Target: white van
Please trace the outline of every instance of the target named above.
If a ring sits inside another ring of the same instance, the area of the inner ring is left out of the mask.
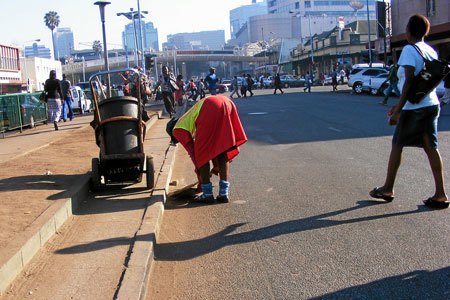
[[[359,68],[369,68],[369,64],[367,63],[361,63],[357,64],[354,64],[352,67],[352,69]],[[384,63],[372,63],[371,66],[371,68],[385,68],[385,67]]]
[[[73,103],[72,101],[72,107],[74,111],[74,112],[78,112],[82,114],[86,112],[91,112],[92,109],[91,106],[92,101],[88,98],[82,89],[78,86],[72,86],[71,89]]]

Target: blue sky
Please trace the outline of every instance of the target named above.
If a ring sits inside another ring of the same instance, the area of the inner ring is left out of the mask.
[[[44,44],[51,49],[51,34],[44,22],[44,15],[50,11],[56,11],[60,17],[60,27],[70,27],[74,35],[76,49],[90,48],[77,43],[90,43],[94,40],[102,40],[102,34],[99,8],[93,4],[94,0],[0,0],[0,18],[2,26],[0,33],[0,44],[13,45],[21,47],[25,44],[30,45],[34,39],[41,39],[40,44]],[[158,30],[160,44],[165,41],[168,34],[184,32],[194,32],[206,30],[225,30],[225,37],[229,40],[229,10],[244,5],[251,4],[251,0],[140,0],[141,10],[149,11],[146,19],[152,21]],[[106,25],[107,39],[110,49],[121,44],[121,34],[128,21],[124,16],[118,17],[116,13],[129,11],[131,7],[137,10],[137,0],[108,0],[112,3],[106,7]]]

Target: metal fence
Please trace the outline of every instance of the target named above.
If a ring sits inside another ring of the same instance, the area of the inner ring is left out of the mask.
[[[16,94],[0,95],[0,132],[4,132],[9,130],[20,129],[22,132],[22,128],[28,126],[33,127],[38,123],[46,123],[48,116],[46,103],[39,100],[40,91],[35,93],[22,93]]]

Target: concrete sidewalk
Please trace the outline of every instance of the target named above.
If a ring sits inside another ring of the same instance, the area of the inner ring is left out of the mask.
[[[89,182],[92,157],[98,157],[99,150],[96,144],[93,130],[89,125],[93,115],[76,117],[72,122],[60,123],[60,130],[55,132],[52,125],[43,125],[15,134],[10,134],[4,139],[0,139],[0,188],[1,192],[0,203],[0,229],[0,295],[4,294],[10,284],[39,250],[58,230],[77,208],[79,202],[89,194]],[[153,192],[157,201],[164,200],[166,186],[170,177],[170,165],[167,161],[168,137],[149,147],[145,145],[146,153],[155,147],[160,156],[155,163],[155,177],[160,177]],[[147,126],[148,130],[161,116],[162,105],[154,105],[147,108],[153,115]],[[162,203],[154,209],[157,216],[162,214]],[[125,276],[141,277],[146,275],[137,274],[130,271]],[[157,223],[153,220],[153,228],[143,226],[143,230],[153,230]],[[124,284],[131,286],[136,285],[130,280],[124,280]],[[145,277],[138,280],[145,283]],[[135,251],[139,250],[138,243]],[[124,285],[123,293],[127,290]],[[169,160],[174,158],[171,154]]]

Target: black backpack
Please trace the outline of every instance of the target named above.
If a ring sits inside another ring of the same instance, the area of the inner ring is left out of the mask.
[[[444,61],[436,59],[430,60],[424,56],[422,52],[417,45],[412,45],[422,57],[424,61],[424,68],[414,77],[413,82],[410,88],[407,93],[407,98],[410,103],[416,104],[420,102],[423,98],[436,88],[443,79],[449,76],[450,71],[450,67],[448,63]]]

